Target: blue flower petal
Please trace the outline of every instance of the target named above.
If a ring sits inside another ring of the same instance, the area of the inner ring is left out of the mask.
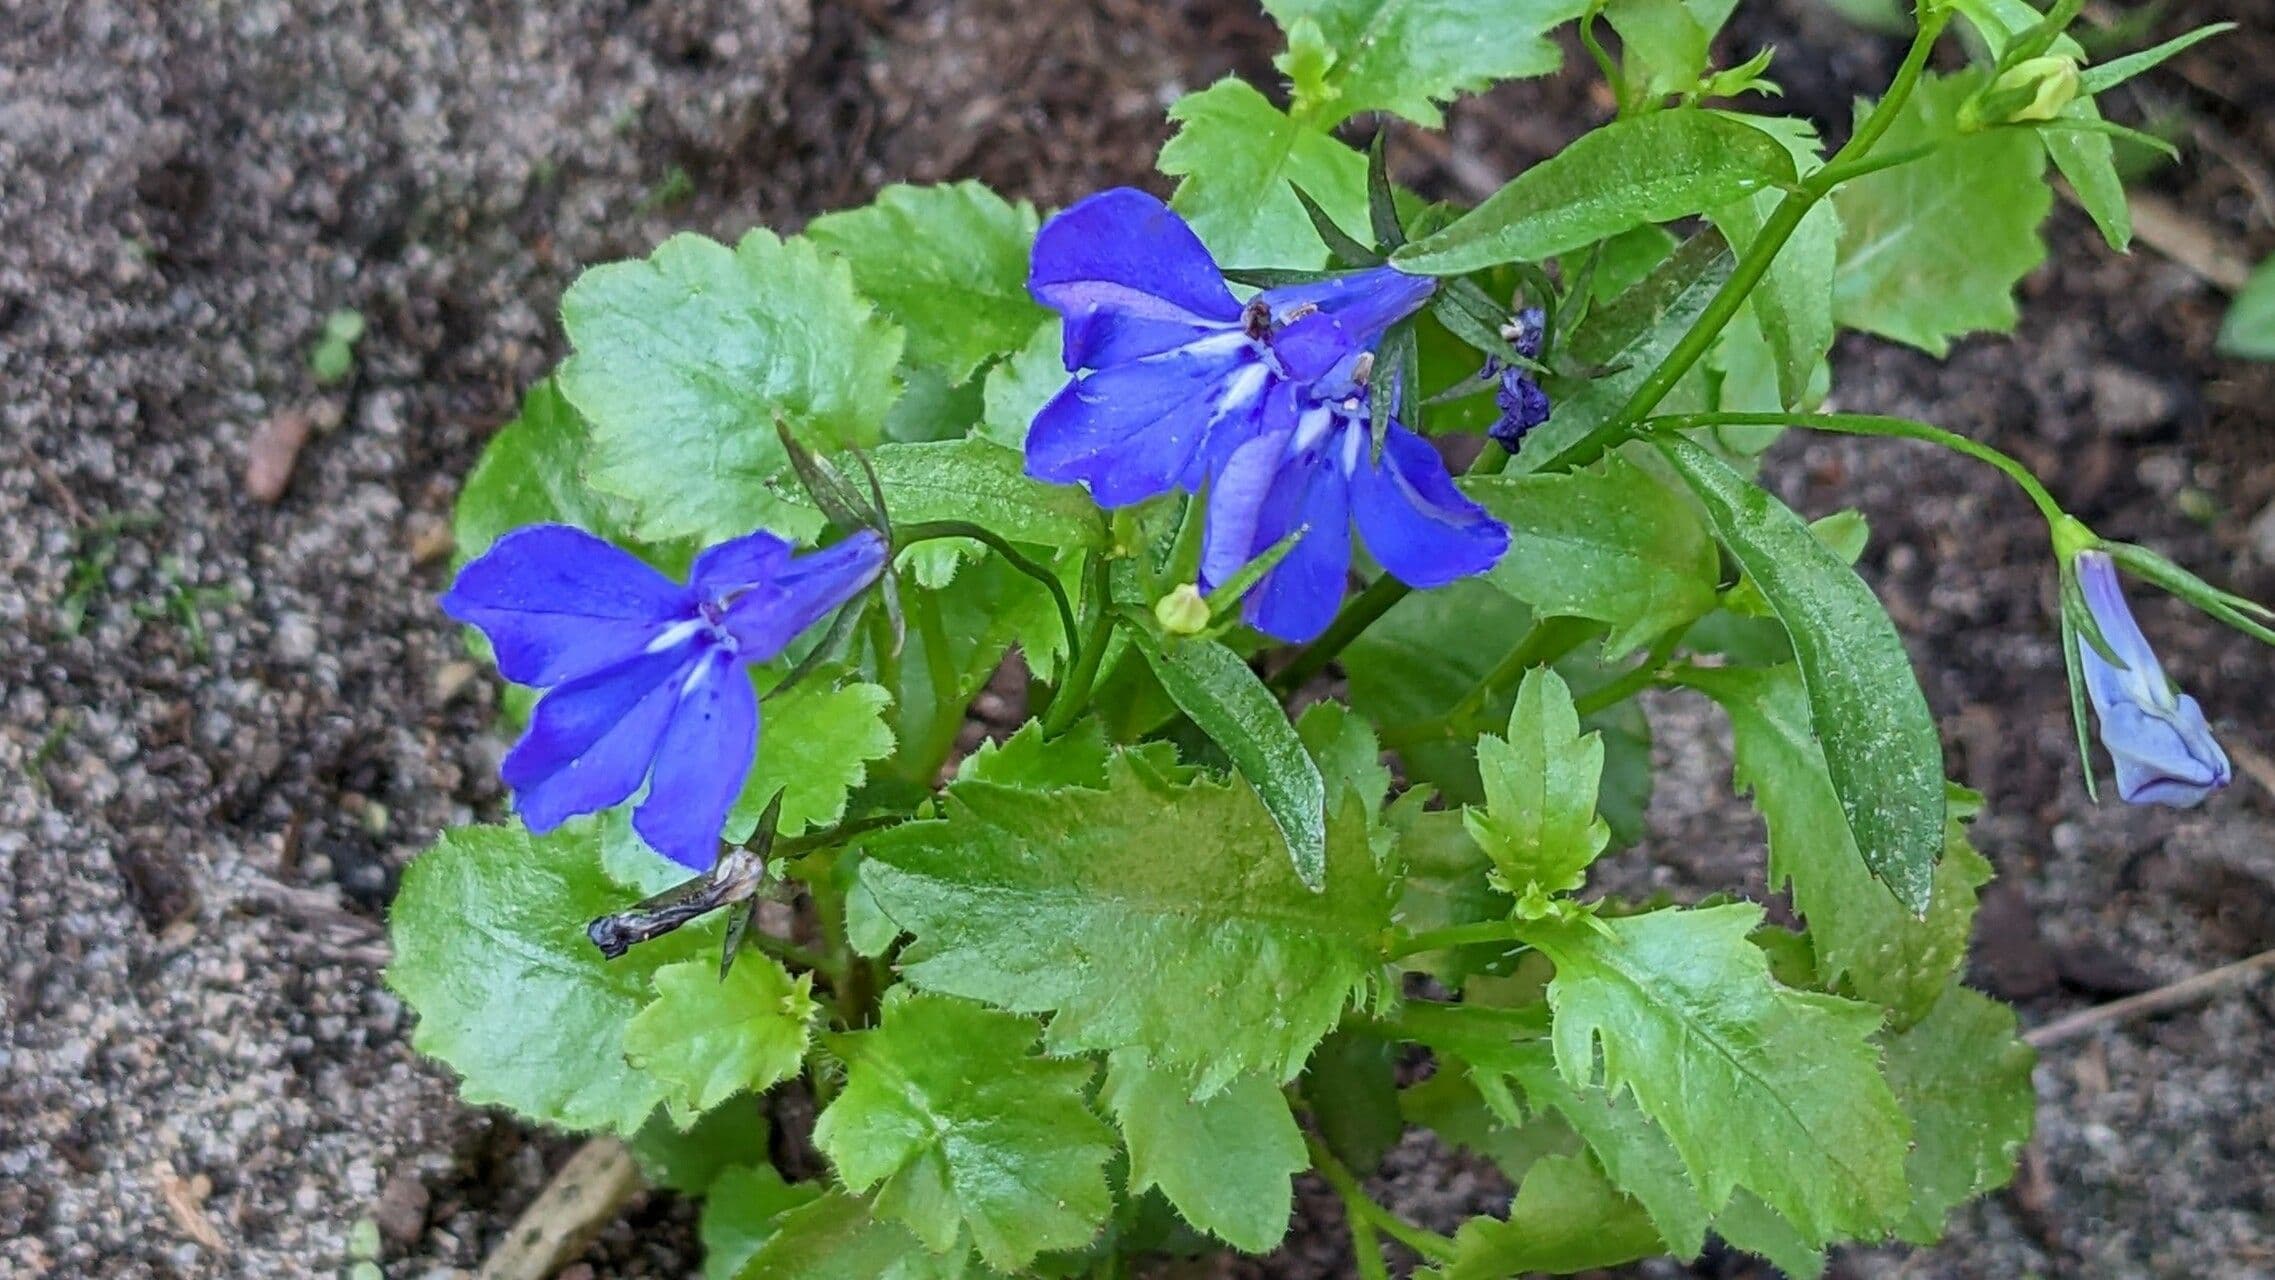
[[[790,558],[772,577],[737,596],[724,612],[723,625],[736,640],[741,657],[747,662],[766,662],[780,655],[794,639],[823,618],[867,589],[881,574],[889,553],[883,537],[872,531],[860,529],[832,546]]]
[[[649,793],[634,815],[634,830],[653,848],[694,871],[706,871],[716,860],[722,827],[749,773],[757,741],[759,714],[757,698],[744,668],[722,649],[707,654],[676,684],[677,701],[655,752]]]
[[[2125,663],[2124,670],[2110,664],[2090,642],[2081,642],[2080,659],[2088,694],[2100,725],[2101,739],[2114,764],[2120,797],[2128,803],[2191,807],[2232,781],[2231,763],[2215,739],[2196,699],[2176,693],[2125,600],[2115,565],[2105,553],[2088,550],[2076,556],[2075,567],[2084,602],[2113,653]]]
[[[635,656],[615,666],[560,685],[538,701],[527,732],[502,762],[501,777],[515,790],[515,808],[531,832],[544,833],[572,816],[600,811],[628,799],[646,777],[688,671],[707,654],[708,647],[692,636],[678,644]]]
[[[781,574],[790,563],[793,547],[790,542],[766,530],[762,529],[705,549],[696,556],[690,571],[690,586],[703,595],[712,598],[765,583]]]
[[[1350,558],[1350,515],[1347,489],[1341,469],[1324,459],[1317,447],[1301,452],[1283,468],[1260,512],[1255,537],[1258,551],[1269,547],[1297,527],[1308,527],[1289,554],[1248,594],[1242,614],[1253,627],[1284,642],[1301,643],[1317,637],[1331,623],[1345,594]]]
[[[1229,291],[1212,257],[1186,223],[1157,198],[1136,189],[1118,188],[1088,197],[1049,220],[1037,235],[1032,255],[1028,288],[1036,299],[1065,317],[1063,352],[1066,369],[1100,368],[1178,348],[1206,332],[1238,326],[1242,307]]]
[[[1262,512],[1280,472],[1291,431],[1279,430],[1255,437],[1234,450],[1208,486],[1203,552],[1199,568],[1199,585],[1206,591],[1221,585],[1272,544],[1257,537]]]
[[[1241,443],[1258,431],[1270,374],[1237,336],[1234,342],[1098,370],[1071,382],[1036,414],[1026,442],[1028,474],[1052,483],[1087,483],[1100,504],[1120,508],[1177,488],[1194,458],[1210,450],[1212,436]]]
[[[695,614],[694,594],[614,544],[568,525],[544,524],[518,529],[497,540],[486,553],[466,565],[440,603],[447,615],[482,630],[494,648],[500,673],[513,682],[545,688],[610,666],[642,650],[659,632]]]
[[[1345,445],[1360,452],[1351,473],[1351,508],[1366,548],[1391,576],[1415,588],[1434,588],[1490,569],[1509,548],[1508,529],[1457,489],[1437,450],[1415,433],[1393,423],[1386,434],[1379,465],[1365,457],[1370,444],[1361,427],[1350,428]]]
[[[1276,319],[1301,311],[1275,332],[1271,343],[1290,377],[1302,382],[1321,378],[1346,358],[1374,346],[1388,328],[1424,305],[1437,287],[1434,278],[1412,275],[1391,267],[1380,267],[1318,281],[1266,290],[1262,295]]]

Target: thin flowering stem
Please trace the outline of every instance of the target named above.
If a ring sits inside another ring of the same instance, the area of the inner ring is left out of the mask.
[[[1315,1166],[1344,1204],[1361,1275],[1388,1275],[1379,1252],[1378,1231],[1395,1239],[1428,1260],[1448,1263],[1456,1256],[1454,1243],[1449,1237],[1412,1225],[1368,1196],[1355,1176],[1318,1136],[1306,1134],[1306,1143]]]
[[[1670,630],[1655,642],[1642,660],[1619,675],[1577,697],[1574,704],[1576,713],[1584,718],[1619,704],[1643,690],[1662,683],[1667,675],[1668,663],[1689,629],[1687,625]]]
[[[986,544],[1016,570],[1040,583],[1051,595],[1059,615],[1071,662],[1078,657],[1080,641],[1074,608],[1056,574],[1024,554],[999,535],[979,525],[961,521],[947,520],[900,526],[896,531],[897,550],[927,540],[956,537],[969,538]]]
[[[1043,731],[1046,736],[1054,736],[1070,727],[1088,703],[1115,618],[1111,586],[1111,566],[1104,557],[1093,556],[1090,562],[1089,583],[1086,602],[1090,610],[1091,627],[1077,654],[1070,654],[1067,678],[1053,696],[1044,714]]]
[[[1514,949],[1523,946],[1516,938],[1517,921],[1504,919],[1479,922],[1408,934],[1396,940],[1390,948],[1387,959],[1394,961],[1420,954],[1483,943],[1507,943]]]
[[[1595,625],[1579,618],[1547,618],[1536,624],[1465,696],[1441,715],[1384,732],[1385,744],[1393,748],[1409,747],[1436,740],[1458,740],[1473,736],[1487,727],[1482,717],[1495,696],[1515,684],[1528,669],[1552,663],[1575,649],[1595,632]]]
[[[2069,517],[2040,480],[2022,463],[2002,451],[1959,434],[1918,421],[1883,415],[1844,413],[1731,413],[1671,415],[1646,419],[1636,424],[1637,435],[1682,431],[1706,426],[1787,426],[1833,433],[1911,439],[1936,444],[1993,466],[2023,489],[2050,527],[2059,528]]]
[[[1708,350],[1764,275],[1811,208],[1843,181],[1884,166],[1865,164],[1871,150],[1891,127],[1925,71],[1930,52],[1951,16],[1947,11],[1926,15],[1889,89],[1845,145],[1825,165],[1795,187],[1778,204],[1726,282],[1711,299],[1698,320],[1615,415],[1529,470],[1566,470],[1589,463],[1628,436]],[[1407,586],[1386,576],[1348,603],[1325,632],[1305,647],[1273,683],[1285,692],[1324,669],[1347,646],[1407,594]],[[1470,475],[1494,475],[1508,467],[1513,455],[1489,444],[1469,470]]]

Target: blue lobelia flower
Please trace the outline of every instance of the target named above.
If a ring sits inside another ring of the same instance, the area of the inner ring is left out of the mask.
[[[1373,446],[1369,392],[1347,372],[1370,362],[1362,355],[1300,397],[1290,426],[1257,436],[1234,451],[1207,492],[1208,509],[1200,577],[1203,590],[1215,587],[1299,527],[1306,531],[1293,548],[1247,595],[1242,615],[1255,628],[1286,642],[1306,642],[1327,628],[1343,597],[1351,555],[1350,528],[1355,523],[1368,552],[1396,579],[1415,588],[1437,587],[1491,569],[1510,545],[1506,527],[1456,488],[1441,458],[1428,441],[1391,420],[1378,459]]]
[[[525,826],[542,834],[571,817],[615,806],[648,784],[633,826],[650,846],[696,871],[713,865],[722,827],[754,758],[760,710],[746,667],[776,658],[795,637],[874,583],[888,558],[884,539],[865,529],[823,550],[795,556],[789,543],[763,530],[708,548],[695,558],[685,586],[598,537],[567,525],[545,524],[516,529],[464,567],[440,603],[448,615],[483,630],[507,679],[544,690],[525,733],[500,768]]]
[[[1526,434],[1549,418],[1552,408],[1549,397],[1530,372],[1521,366],[1511,365],[1498,369],[1501,385],[1495,395],[1500,418],[1489,430],[1490,437],[1511,453],[1516,452]],[[1516,351],[1528,359],[1537,359],[1542,349],[1547,316],[1541,308],[1528,308],[1518,312],[1504,333]]]
[[[1154,196],[1126,187],[1090,196],[1051,219],[1035,240],[1029,284],[1033,297],[1062,315],[1064,367],[1077,376],[1036,414],[1026,445],[1028,474],[1053,483],[1085,483],[1102,506],[1122,507],[1175,490],[1196,491],[1240,446],[1268,431],[1293,428],[1294,387],[1317,380],[1379,340],[1386,328],[1423,305],[1436,283],[1386,266],[1264,291],[1245,304],[1235,298],[1209,252],[1183,220]]]
[[[2197,700],[2174,689],[2125,600],[2112,557],[2095,549],[2077,553],[2074,564],[2085,604],[2122,668],[2107,661],[2089,641],[2079,646],[2087,691],[2100,725],[2102,742],[2114,762],[2120,798],[2129,803],[2192,807],[2232,781],[2230,761],[2213,737]]]

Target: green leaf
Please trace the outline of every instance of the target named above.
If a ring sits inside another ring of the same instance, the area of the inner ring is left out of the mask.
[[[784,794],[778,830],[785,837],[833,825],[844,815],[849,796],[866,781],[870,763],[892,755],[895,738],[882,717],[893,699],[882,687],[859,681],[833,687],[818,675],[762,703],[762,732],[755,765],[728,819],[723,835],[732,844],[748,839],[777,790]]]
[[[1567,346],[1567,357],[1578,367],[1600,371],[1596,377],[1560,381],[1549,389],[1555,401],[1549,420],[1529,433],[1507,473],[1514,474],[1561,469],[1567,455],[1587,434],[1615,415],[1697,321],[1710,300],[1728,278],[1734,263],[1720,232],[1706,231],[1693,236],[1638,283],[1609,304],[1593,309]]]
[[[2215,22],[2197,28],[2147,49],[2138,51],[2086,68],[2081,77],[2080,90],[2082,94],[2097,95],[2157,66],[2198,43],[2235,29],[2238,24],[2231,22]]]
[[[1494,886],[1493,864],[1469,834],[1461,811],[1424,809],[1427,790],[1410,790],[1391,808],[1389,819],[1405,871],[1397,917],[1403,927],[1414,933],[1490,920],[1506,920],[1515,906],[1510,894]],[[1509,944],[1472,944],[1446,951],[1417,953],[1399,961],[1406,968],[1431,974],[1450,987],[1459,987],[1471,974],[1492,968]]]
[[[875,1186],[877,1212],[905,1223],[935,1254],[949,1251],[966,1232],[987,1264],[1005,1272],[1024,1268],[1041,1252],[1079,1247],[1090,1242],[1113,1208],[1103,1169],[1114,1150],[1111,1131],[1089,1111],[1084,1097],[1095,1068],[1089,1061],[1046,1059],[1031,1054],[1040,1027],[1031,1019],[940,996],[897,993],[885,1003],[878,1029],[828,1037],[828,1047],[848,1064],[844,1088],[822,1113],[813,1137],[849,1188],[863,1193]]]
[[[537,839],[518,827],[453,827],[407,868],[389,919],[394,952],[388,984],[419,1016],[412,1047],[447,1063],[462,1075],[460,1094],[471,1105],[497,1104],[563,1128],[634,1133],[667,1092],[662,1083],[625,1062],[624,1029],[648,1002],[651,976],[666,963],[717,951],[716,931],[689,927],[642,946],[616,962],[605,961],[583,932],[587,921],[628,905],[625,893],[602,873],[596,826],[576,823]]]
[[[1178,1075],[1151,1067],[1142,1051],[1131,1049],[1113,1054],[1101,1099],[1123,1132],[1130,1154],[1129,1190],[1132,1195],[1157,1187],[1187,1221],[1248,1253],[1264,1253],[1275,1247],[1287,1232],[1292,1203],[1292,1175],[1309,1168],[1309,1157],[1285,1095],[1271,1080],[1244,1074],[1204,1101],[1192,1100],[1187,1083]]]
[[[1045,792],[1066,788],[1106,789],[1111,753],[1100,725],[1087,719],[1057,738],[1045,739],[1039,721],[1030,720],[1006,740],[985,742],[958,765],[957,780],[1023,787]]]
[[[1172,782],[1127,753],[1108,767],[1106,790],[1072,789],[1048,793],[977,782],[954,783],[945,795],[943,819],[904,824],[867,840],[862,876],[885,912],[916,940],[901,954],[902,973],[916,985],[1030,1012],[1054,1011],[1047,1036],[1053,1053],[1145,1046],[1156,1065],[1195,1080],[1203,1096],[1246,1072],[1287,1080],[1351,1002],[1376,990],[1394,886],[1370,848],[1363,807],[1348,799],[1328,828],[1325,891],[1316,893],[1297,879],[1270,816],[1244,780]]]
[[[698,1230],[704,1250],[704,1280],[733,1280],[777,1231],[781,1217],[822,1197],[824,1189],[812,1183],[789,1184],[770,1165],[732,1167],[722,1172],[705,1195]]]
[[[980,526],[1010,541],[1053,547],[1103,547],[1108,530],[1098,508],[1081,487],[1046,484],[1026,477],[1021,453],[981,437],[955,440],[885,444],[869,455],[893,523],[904,526],[943,520],[959,520]],[[793,482],[780,486],[779,498],[786,504],[811,509],[811,502]]]
[[[806,238],[847,260],[856,287],[897,322],[907,335],[906,360],[937,371],[951,384],[963,383],[984,361],[1020,346],[1046,314],[1029,296],[1026,285],[1030,249],[1040,223],[1033,207],[1024,201],[1010,203],[980,183],[968,181],[935,186],[888,185],[870,206],[823,215],[807,225]]]
[[[1842,224],[1835,288],[1835,315],[1840,323],[1912,345],[1938,356],[1946,354],[1952,338],[1976,331],[2010,332],[2016,319],[2012,288],[2045,257],[2038,229],[2051,207],[2052,194],[2041,178],[2045,159],[2033,136],[2023,130],[1994,130],[1961,136],[1955,131],[1958,109],[1983,81],[1980,71],[1944,77],[1931,72],[1924,76],[1875,151],[1892,153],[1934,142],[1934,149],[1922,158],[1844,183],[1831,196]]]
[[[770,1125],[759,1098],[747,1096],[706,1112],[691,1129],[682,1130],[660,1109],[626,1142],[649,1183],[691,1196],[702,1196],[725,1172],[764,1157],[769,1145]]]
[[[2217,348],[2221,354],[2234,358],[2257,360],[2275,360],[2275,256],[2261,262],[2237,294],[2218,331]]]
[[[930,1254],[911,1232],[897,1222],[878,1216],[864,1199],[832,1190],[809,1203],[781,1214],[762,1244],[740,1271],[736,1280],[886,1280],[959,1280],[968,1273],[969,1248],[960,1246],[945,1256]]]
[[[2031,1082],[2036,1053],[2018,1038],[2014,1013],[2004,1005],[1953,983],[1922,1022],[1886,1042],[1888,1078],[1913,1125],[1916,1143],[1906,1166],[1913,1202],[1896,1230],[1901,1239],[1926,1245],[1940,1239],[1949,1209],[2005,1184],[2013,1175],[2020,1150],[2030,1137],[2037,1103]]]
[[[1304,747],[1317,764],[1327,788],[1327,807],[1339,809],[1346,795],[1357,795],[1372,816],[1379,816],[1394,779],[1383,760],[1381,747],[1370,723],[1339,701],[1325,700],[1311,704],[1296,720],[1296,729]]]
[[[1602,9],[1603,16],[1621,38],[1620,70],[1631,94],[1654,100],[1695,90],[1710,62],[1710,46],[1714,33],[1684,0],[1610,0]]]
[[[1679,107],[1617,121],[1585,134],[1557,155],[1530,168],[1446,228],[1397,250],[1392,261],[1406,270],[1435,275],[1457,275],[1504,262],[1535,262],[1585,246],[1645,223],[1666,222],[1728,205],[1759,190],[1791,184],[1795,177],[1792,159],[1781,145],[1760,131],[1713,112]]]
[[[1807,212],[1746,302],[1774,358],[1782,407],[1797,408],[1809,400],[1812,383],[1835,338],[1833,300],[1841,222],[1833,203],[1820,201]],[[1736,252],[1742,254],[1752,245],[1783,196],[1766,190],[1708,213]],[[1802,175],[1820,166],[1815,128],[1788,118],[1760,121],[1771,135],[1787,146]]]
[[[454,561],[460,565],[483,553],[498,537],[517,528],[538,523],[566,523],[615,542],[632,542],[627,504],[587,487],[582,476],[590,446],[586,424],[561,394],[551,378],[536,383],[525,396],[519,416],[492,438],[463,485],[454,512]]]
[[[976,434],[1007,448],[1022,451],[1032,420],[1050,399],[1068,385],[1070,377],[1063,364],[1060,321],[1054,318],[1038,326],[1018,349],[988,371],[985,380],[982,418]]]
[[[1480,1216],[1463,1223],[1455,1238],[1456,1258],[1431,1275],[1443,1280],[1498,1280],[1525,1272],[1567,1273],[1614,1266],[1661,1252],[1659,1233],[1638,1204],[1618,1191],[1585,1155],[1550,1155],[1536,1162],[1521,1183],[1506,1220]]]
[[[1756,583],[1789,634],[1809,697],[1810,722],[1825,756],[1827,771],[1864,861],[1907,909],[1923,914],[1929,906],[1934,865],[1943,845],[1945,813],[1941,745],[1935,723],[1892,622],[1869,588],[1783,504],[1692,442],[1672,438],[1658,446],[1701,500],[1720,538]]]
[[[893,375],[903,346],[900,333],[855,292],[847,266],[806,240],[783,241],[763,229],[750,231],[734,249],[689,233],[672,237],[646,259],[594,267],[579,278],[562,300],[563,321],[574,352],[560,369],[560,387],[591,424],[590,484],[634,503],[637,533],[651,541],[685,537],[713,543],[763,526],[794,534],[819,528],[817,520],[788,507],[767,481],[788,464],[772,424],[778,415],[817,451],[876,443],[899,387]]]
[[[1584,0],[1265,0],[1265,7],[1284,29],[1309,19],[1323,37],[1327,59],[1315,90],[1298,93],[1297,115],[1323,130],[1364,111],[1389,111],[1433,129],[1443,123],[1439,106],[1462,93],[1483,90],[1498,80],[1547,74],[1560,66],[1560,53],[1546,33],[1580,15]],[[1293,77],[1288,54],[1276,63]]]
[[[1715,607],[1721,562],[1714,541],[1693,507],[1669,491],[1667,484],[1627,460],[1613,455],[1597,467],[1568,472],[1486,477],[1465,481],[1463,489],[1509,527],[1512,545],[1487,580],[1530,605],[1540,617],[1580,617],[1608,624],[1605,652],[1613,658],[1641,647],[1662,634],[1705,615]]]
[[[1323,885],[1326,855],[1326,796],[1322,775],[1273,693],[1236,653],[1216,641],[1197,638],[1159,638],[1143,625],[1125,630],[1173,701],[1217,745],[1255,789],[1280,832],[1289,857],[1304,884],[1316,890]]]
[[[1313,1054],[1302,1077],[1301,1094],[1329,1150],[1360,1178],[1372,1176],[1403,1133],[1403,1120],[1398,1109],[1397,1045],[1356,1026],[1346,1026],[1329,1035]]]
[[[1624,918],[1530,924],[1521,935],[1553,960],[1557,973],[1549,988],[1556,1066],[1578,1088],[1625,1089],[1666,1133],[1710,1204],[1721,1205],[1737,1185],[1750,1189],[1814,1240],[1878,1234],[1904,1209],[1907,1127],[1879,1070],[1871,1037],[1881,1020],[1877,1009],[1840,998],[1790,990],[1770,979],[1765,958],[1747,936],[1762,920],[1758,907],[1735,904],[1696,910],[1667,909]]]
[[[816,1005],[811,996],[811,974],[794,979],[771,956],[744,955],[723,978],[711,958],[696,958],[663,967],[652,978],[658,997],[627,1025],[622,1039],[627,1060],[666,1085],[666,1102],[684,1123],[742,1091],[759,1093],[800,1070]]]
[[[1900,1025],[1909,1025],[1927,1013],[1966,954],[1978,888],[1990,878],[1990,865],[1968,845],[1961,824],[1949,821],[1944,855],[1935,872],[1927,917],[1915,917],[1871,874],[1857,850],[1811,725],[1807,693],[1796,667],[1691,669],[1680,678],[1725,707],[1735,734],[1735,777],[1740,788],[1750,790],[1769,827],[1769,888],[1790,887],[1795,907],[1807,921],[1819,979],[1891,1010]]]
[[[1484,809],[1465,809],[1464,820],[1470,835],[1489,856],[1511,889],[1527,895],[1569,893],[1581,887],[1588,866],[1609,842],[1609,829],[1594,812],[1605,751],[1600,735],[1582,735],[1568,686],[1551,670],[1535,667],[1523,676],[1505,738],[1482,736],[1476,746],[1486,799]]]
[[[1824,1251],[1801,1235],[1791,1223],[1748,1192],[1739,1190],[1715,1221],[1714,1229],[1730,1247],[1767,1259],[1790,1280],[1817,1280],[1825,1271]]]
[[[1364,226],[1366,217],[1365,157],[1330,136],[1281,113],[1252,86],[1229,77],[1205,90],[1183,96],[1168,112],[1180,130],[1161,150],[1158,165],[1163,173],[1182,178],[1172,202],[1223,266],[1239,268],[1319,268],[1329,258],[1290,184],[1299,185],[1342,226]]]

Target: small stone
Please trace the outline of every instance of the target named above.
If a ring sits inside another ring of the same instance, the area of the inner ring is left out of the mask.
[[[2271,502],[2252,519],[2247,527],[2248,544],[2254,557],[2262,564],[2275,566],[2275,500]]]
[[[452,530],[447,522],[429,513],[416,513],[407,520],[407,540],[413,563],[419,565],[434,563],[448,557],[454,549],[455,541]]]
[[[320,645],[320,636],[316,627],[307,616],[297,613],[286,613],[277,620],[272,641],[274,652],[280,661],[295,665],[305,664],[315,658]]]
[[[460,661],[443,663],[434,673],[431,689],[434,702],[439,705],[448,703],[470,686],[479,674],[479,670],[474,663]]]
[[[417,1176],[407,1171],[395,1173],[385,1184],[370,1217],[388,1242],[400,1248],[417,1243],[424,1229],[431,1201],[430,1193]]]
[[[300,447],[308,442],[309,416],[297,409],[287,409],[274,415],[256,429],[245,447],[245,493],[256,502],[267,505],[284,496],[284,487],[292,482],[292,464],[300,459]]]
[[[2119,366],[2104,366],[2094,370],[2089,376],[2092,415],[2103,430],[2120,436],[2141,434],[2171,420],[2176,410],[2176,397],[2161,383],[2135,370]]]

